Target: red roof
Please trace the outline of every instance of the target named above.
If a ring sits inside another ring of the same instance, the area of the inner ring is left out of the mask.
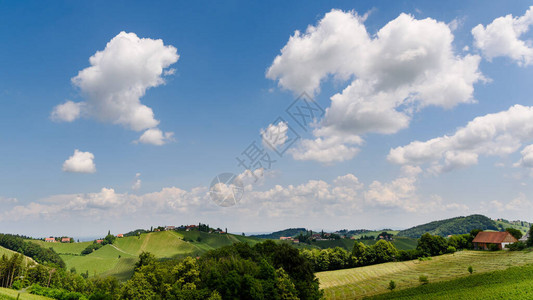
[[[480,243],[493,243],[512,242],[517,242],[516,238],[513,237],[510,233],[506,232],[479,232],[474,239],[473,242]]]

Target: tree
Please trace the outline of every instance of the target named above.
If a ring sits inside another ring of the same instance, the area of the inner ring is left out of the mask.
[[[388,289],[392,291],[396,288],[396,284],[392,279],[389,283]]]
[[[527,239],[526,243],[528,247],[533,247],[533,225],[531,225],[531,227],[529,229],[529,235]]]
[[[443,254],[447,252],[448,242],[443,237],[439,236],[434,236],[428,233],[424,233],[418,241],[418,244],[416,249],[421,251],[427,255],[432,256]]]
[[[367,249],[367,247],[361,242],[355,242],[352,250],[352,254],[356,259],[361,260],[364,256],[365,252]]]
[[[474,273],[473,272],[473,267],[471,266],[470,265],[467,269],[470,274]]]
[[[518,240],[523,236],[522,232],[520,230],[512,228],[506,228],[505,231],[508,232],[514,237]]]
[[[398,251],[393,244],[387,241],[383,240],[379,240],[377,243],[372,246],[376,256],[376,263],[387,262],[395,260],[395,259],[398,255]]]

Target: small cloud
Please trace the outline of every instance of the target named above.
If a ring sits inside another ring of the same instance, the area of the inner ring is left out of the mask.
[[[75,120],[80,117],[82,106],[83,108],[83,103],[77,103],[72,101],[68,101],[64,103],[56,106],[52,112],[50,116],[51,119],[56,122],[71,122]]]
[[[139,190],[141,186],[141,178],[140,180],[141,173],[136,173],[134,182],[131,188],[133,190]]]
[[[62,169],[64,172],[83,173],[95,173],[96,171],[94,160],[94,155],[89,152],[83,152],[76,149],[73,155],[68,158],[64,163]]]
[[[172,141],[176,141],[173,137],[174,133],[172,132],[167,132],[163,133],[160,129],[156,128],[152,128],[145,131],[138,140],[134,141],[136,143],[150,144],[160,146]]]

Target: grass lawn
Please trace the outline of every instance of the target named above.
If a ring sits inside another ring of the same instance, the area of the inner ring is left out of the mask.
[[[403,290],[390,292],[373,297],[372,299],[466,299],[533,299],[533,264],[523,266],[507,268],[509,269],[471,275],[448,281],[433,283]]]
[[[20,297],[17,299],[22,300],[50,300],[53,298],[50,298],[42,296],[34,295],[24,292],[11,289],[4,288],[0,288],[0,300],[16,300],[19,293],[20,293]]]
[[[417,260],[402,262],[395,262],[363,267],[343,270],[320,272],[316,274],[320,282],[320,287],[324,289],[327,299],[357,299],[387,292],[389,280],[395,280],[398,289],[403,289],[420,285],[418,277],[424,275],[428,276],[429,282],[434,282],[469,276],[467,269],[470,264],[474,269],[474,274],[505,269],[512,266],[518,266],[533,263],[533,251],[522,251],[518,252],[504,251],[491,252],[485,251],[462,251],[435,257],[430,260],[422,261]]]

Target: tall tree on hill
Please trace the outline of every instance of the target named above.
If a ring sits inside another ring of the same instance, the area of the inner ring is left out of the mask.
[[[533,245],[533,225],[531,225],[531,227],[529,229],[529,237],[527,239],[526,244],[529,246],[527,247],[532,247]]]

